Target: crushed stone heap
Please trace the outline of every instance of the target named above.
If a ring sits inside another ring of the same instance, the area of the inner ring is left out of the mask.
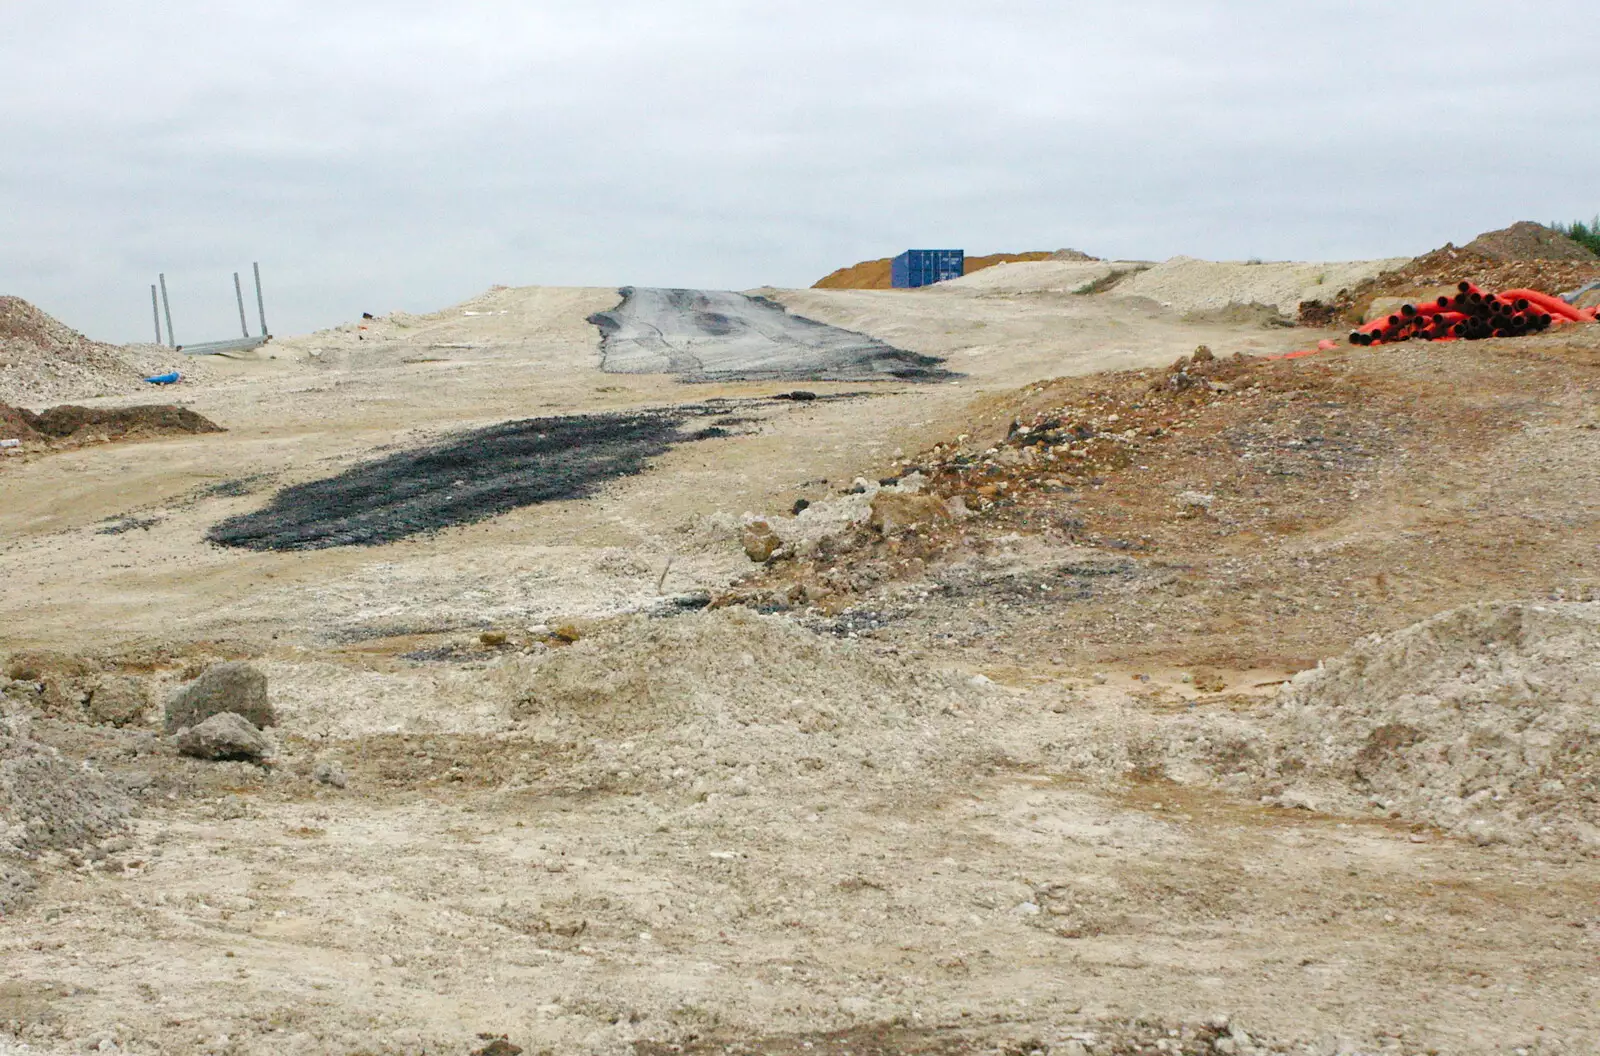
[[[1280,751],[1279,771],[1330,777],[1381,806],[1483,842],[1532,843],[1600,854],[1600,602],[1550,603],[1502,602],[1474,604],[1454,609],[1390,635],[1370,637],[1344,655],[1296,677],[1285,691],[1280,706],[1292,732]]]
[[[160,344],[117,346],[91,340],[20,297],[0,295],[0,403],[37,407],[52,403],[139,391],[146,387],[143,378],[182,367],[187,376],[203,375],[207,369]]]
[[[30,738],[25,721],[17,714],[0,714],[0,919],[19,909],[35,885],[28,863],[47,851],[80,852],[124,831],[130,812],[129,800],[102,776],[68,760]]]

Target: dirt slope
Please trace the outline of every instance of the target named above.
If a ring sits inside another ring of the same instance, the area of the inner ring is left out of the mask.
[[[921,528],[885,532],[865,522],[795,560],[773,562],[732,597],[809,607],[848,623],[852,613],[873,612],[889,640],[921,639],[937,630],[946,642],[1032,669],[1032,641],[1069,641],[1086,656],[1159,666],[1202,663],[1238,669],[1308,665],[1365,634],[1405,626],[1450,605],[1502,597],[1586,597],[1600,589],[1592,554],[1600,542],[1600,483],[1582,468],[1600,455],[1593,405],[1599,395],[1600,327],[1583,327],[1530,340],[1329,353],[1288,362],[1204,355],[1162,371],[1128,372],[1046,383],[987,403],[959,438],[879,468],[872,478],[917,474],[931,493],[972,513],[925,514]],[[1005,587],[1010,602],[976,612],[966,599]],[[796,521],[774,520],[778,534],[802,532],[810,510]]]

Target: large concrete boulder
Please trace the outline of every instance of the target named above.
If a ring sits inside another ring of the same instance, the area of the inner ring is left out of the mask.
[[[256,762],[271,753],[271,746],[265,736],[245,718],[232,712],[224,712],[211,716],[193,728],[181,731],[176,738],[176,747],[181,754],[200,759],[215,761],[234,760]]]
[[[215,664],[193,681],[175,691],[167,701],[165,715],[165,731],[170,734],[184,727],[195,727],[211,717],[228,711],[241,716],[254,726],[263,727],[276,725],[276,716],[268,700],[266,675],[243,661]]]

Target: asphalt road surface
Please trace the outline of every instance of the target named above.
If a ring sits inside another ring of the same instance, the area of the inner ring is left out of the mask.
[[[602,368],[612,373],[673,373],[691,381],[777,380],[852,381],[885,380],[938,381],[955,376],[941,368],[943,360],[898,349],[874,338],[792,314],[772,301],[734,292],[624,287],[619,307],[589,317],[602,331]]]

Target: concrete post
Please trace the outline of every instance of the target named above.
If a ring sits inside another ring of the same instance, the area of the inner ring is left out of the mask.
[[[157,289],[156,285],[152,284],[150,288],[151,295],[155,334],[155,343],[159,345],[162,344],[162,334],[160,313]]]
[[[242,337],[250,337],[246,316],[239,273],[235,272],[233,278],[236,294],[236,298],[241,326]]]
[[[158,276],[162,304],[165,316],[168,342],[172,348],[177,348],[170,310],[170,306],[164,273]]]
[[[261,336],[264,338],[269,336],[264,309],[264,302],[261,283],[259,263],[253,263],[255,284],[257,296],[261,331]]]

